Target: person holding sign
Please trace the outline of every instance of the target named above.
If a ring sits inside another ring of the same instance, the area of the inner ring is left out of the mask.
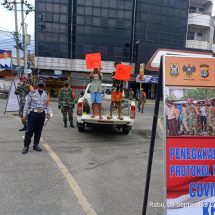
[[[102,87],[101,82],[102,84],[102,76],[101,69],[94,69],[90,74],[90,78],[92,82],[91,85],[91,90],[90,88],[91,94],[92,110],[92,114],[91,118],[95,118],[96,113],[96,109],[98,106],[99,114],[99,118],[101,121],[102,117],[102,110],[101,101]]]
[[[122,109],[121,105],[123,90],[123,80],[119,80],[115,79],[115,76],[116,72],[113,72],[112,75],[113,84],[112,89],[111,103],[110,108],[110,116],[106,117],[109,119],[112,119],[114,105],[117,104],[118,106],[118,118],[119,120],[123,120],[123,117],[121,115]],[[121,64],[121,62],[115,62],[114,66],[115,66],[116,69],[117,67],[117,66]]]

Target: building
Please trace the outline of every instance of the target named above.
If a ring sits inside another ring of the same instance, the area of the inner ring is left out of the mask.
[[[214,17],[212,17],[213,1],[214,0],[190,0],[189,16],[188,21],[188,31],[187,36],[186,47],[189,48],[207,50],[212,50],[214,41]]]
[[[138,73],[140,63],[146,63],[158,48],[163,48],[184,49],[186,42],[187,27],[189,0],[75,0],[71,1],[65,0],[56,0],[52,2],[48,0],[36,0],[35,27],[35,48],[36,52],[35,65],[40,70],[39,74],[54,74],[54,70],[61,70],[63,75],[72,76],[72,79],[77,79],[74,84],[86,84],[86,78],[88,75],[85,65],[84,57],[86,53],[97,52],[101,52],[103,60],[103,73],[107,74],[113,71],[113,65],[115,61],[119,61],[132,64],[135,68],[135,73]],[[110,78],[110,75],[106,75],[105,78]]]

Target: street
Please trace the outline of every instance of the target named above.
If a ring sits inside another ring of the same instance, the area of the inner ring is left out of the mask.
[[[84,133],[79,133],[77,129],[68,128],[64,128],[61,113],[57,108],[57,103],[51,102],[53,117],[44,128],[42,136],[41,145],[44,151],[40,153],[32,150],[32,144],[28,154],[22,156],[21,151],[23,147],[23,139],[24,133],[17,131],[21,126],[18,116],[15,116],[9,113],[3,114],[6,101],[1,99],[0,102],[0,173],[0,182],[1,186],[0,193],[1,197],[0,210],[0,215],[84,215],[88,214],[107,215],[140,215],[142,212],[142,206],[147,165],[151,130],[154,105],[154,101],[149,101],[145,107],[144,114],[137,113],[135,123],[133,129],[129,135],[124,135],[120,132],[108,127],[95,128]],[[149,196],[149,202],[163,202],[163,158],[162,125],[158,123],[151,182]],[[148,207],[148,215],[158,215],[163,213],[163,208],[156,208]],[[162,109],[159,116],[162,117]]]

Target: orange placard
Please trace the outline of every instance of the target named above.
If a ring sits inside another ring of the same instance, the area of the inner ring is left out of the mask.
[[[214,87],[215,85],[215,58],[199,58],[193,57],[171,56],[165,56],[165,60],[164,64],[165,68],[165,85],[168,86],[186,86],[207,87]]]
[[[132,70],[132,66],[120,64],[118,64],[116,69],[116,73],[114,77],[114,79],[119,80],[125,81],[129,81],[131,74]]]
[[[86,68],[89,69],[97,69],[101,68],[101,53],[90,53],[92,54],[87,54],[85,55],[86,63]]]

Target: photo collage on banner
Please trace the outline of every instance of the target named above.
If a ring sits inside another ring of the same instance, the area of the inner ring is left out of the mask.
[[[166,190],[166,215],[215,215],[215,58],[202,58],[171,56],[164,56],[163,66],[164,84],[164,106],[165,136],[165,160]]]

